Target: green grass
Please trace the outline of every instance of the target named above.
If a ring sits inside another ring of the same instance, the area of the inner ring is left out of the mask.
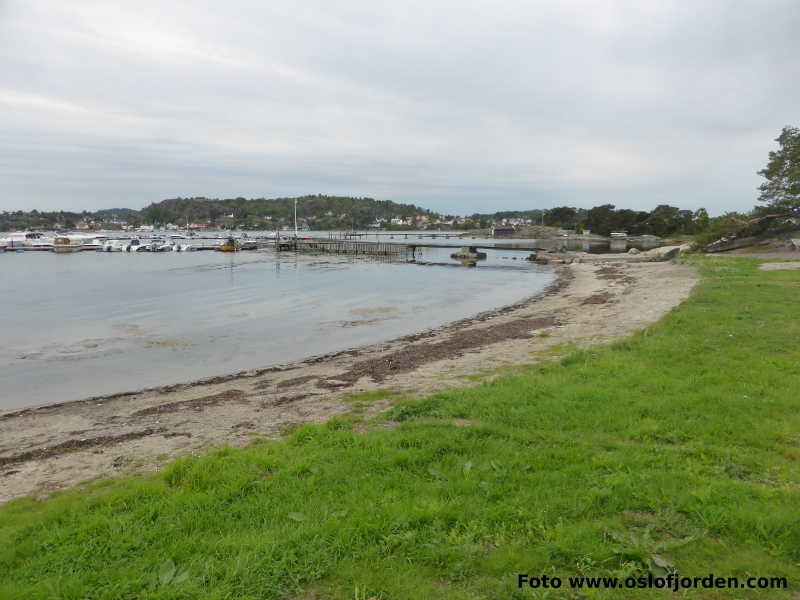
[[[471,383],[478,383],[493,378],[504,375],[513,375],[524,374],[531,371],[533,365],[525,364],[520,365],[506,365],[482,369],[474,373],[470,373],[456,376],[457,378],[466,380]]]
[[[345,420],[297,428],[286,441],[259,444],[242,450],[220,449],[201,457],[178,459],[157,475],[102,482],[40,502],[24,499],[0,507],[0,599],[213,599],[300,598],[383,599],[664,598],[672,594],[658,590],[537,593],[516,588],[517,573],[560,575],[643,574],[654,568],[653,555],[661,556],[683,575],[786,576],[791,590],[770,595],[790,598],[800,584],[800,271],[758,272],[756,259],[697,260],[704,277],[692,298],[648,330],[608,346],[578,351],[519,375],[502,376],[485,384],[396,405],[389,414],[399,425],[356,434]],[[719,590],[687,594],[692,598],[748,598],[757,594]]]
[[[368,406],[377,402],[388,400],[397,400],[403,397],[403,393],[398,390],[394,390],[390,388],[380,388],[378,389],[360,392],[350,392],[343,395],[341,400],[357,405]]]

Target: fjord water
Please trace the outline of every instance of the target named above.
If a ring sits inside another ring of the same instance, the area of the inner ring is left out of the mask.
[[[62,256],[49,252],[6,253],[0,256],[6,298],[0,316],[3,343],[0,347],[0,410],[67,401],[192,380],[276,364],[389,339],[444,324],[536,294],[554,279],[551,271],[523,260],[525,253],[493,252],[475,268],[464,267],[448,257],[452,249],[426,249],[419,259],[429,264],[375,262],[360,258],[277,253],[270,249],[232,254],[213,252],[171,253],[108,253],[84,252]]]

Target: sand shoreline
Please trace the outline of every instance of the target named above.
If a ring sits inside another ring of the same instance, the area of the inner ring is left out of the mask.
[[[191,382],[0,413],[0,502],[31,494],[40,497],[90,478],[156,469],[168,459],[221,444],[241,446],[256,438],[276,438],[296,423],[319,423],[354,409],[344,395],[387,388],[403,396],[423,395],[455,385],[472,383],[464,377],[515,364],[536,362],[542,350],[564,344],[588,345],[627,335],[654,321],[688,296],[698,276],[690,266],[671,263],[624,263],[611,259],[557,266],[558,279],[541,292],[516,303],[433,329],[382,343],[316,356],[301,361]],[[367,408],[367,413],[385,410],[392,402],[383,399]]]

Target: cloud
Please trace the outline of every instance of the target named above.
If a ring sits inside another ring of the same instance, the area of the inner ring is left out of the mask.
[[[390,6],[363,0],[324,1],[138,2],[0,0],[0,180],[0,209],[79,209],[123,205],[137,207],[173,195],[266,196],[325,192],[391,198],[458,213],[567,204],[586,207],[602,202],[643,209],[665,202],[687,208],[707,207],[714,213],[753,206],[761,168],[780,128],[797,118],[800,6],[791,1],[686,3],[681,1],[424,2],[415,0]]]

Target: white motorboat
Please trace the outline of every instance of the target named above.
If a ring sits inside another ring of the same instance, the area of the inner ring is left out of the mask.
[[[6,238],[0,240],[0,245],[4,245],[8,250],[19,249],[51,249],[54,241],[53,237],[45,237],[44,233],[27,231],[25,232],[17,232],[9,233]]]
[[[102,248],[106,252],[123,252],[131,240],[127,239],[107,239]]]
[[[134,238],[129,240],[123,240],[127,242],[123,247],[123,251],[129,252],[133,252],[148,251],[149,249],[146,245],[142,244],[142,241],[138,238]]]

